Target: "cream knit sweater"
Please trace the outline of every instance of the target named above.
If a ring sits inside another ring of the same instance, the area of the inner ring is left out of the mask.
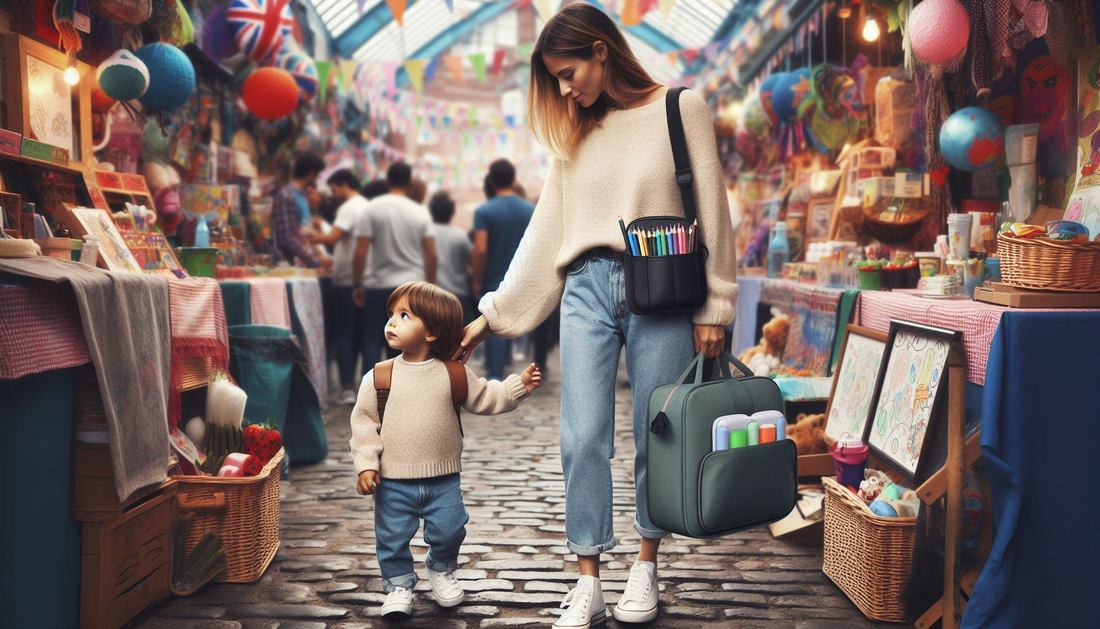
[[[369,470],[378,471],[382,478],[409,479],[436,477],[461,471],[462,438],[452,402],[449,376],[445,363],[434,359],[414,364],[399,356],[394,362],[384,421],[379,421],[373,369],[364,378],[351,416],[352,436],[350,443],[356,474]],[[490,382],[478,377],[467,367],[468,397],[462,408],[472,413],[486,415],[504,413],[515,409],[529,394],[518,375],[513,374],[502,382]]]
[[[495,335],[512,339],[532,330],[552,313],[564,291],[566,266],[586,250],[602,246],[622,251],[626,248],[617,219],[620,215],[627,226],[635,218],[664,215],[683,216],[682,201],[676,179],[666,116],[665,97],[634,109],[610,111],[600,126],[586,138],[569,161],[554,160],[533,217],[499,290],[485,295],[478,306]],[[695,324],[727,326],[732,320],[737,293],[734,242],[724,175],[720,163],[709,109],[701,96],[686,89],[680,96],[680,108],[693,176],[701,241],[709,250],[706,266],[708,297],[704,305],[692,315]]]

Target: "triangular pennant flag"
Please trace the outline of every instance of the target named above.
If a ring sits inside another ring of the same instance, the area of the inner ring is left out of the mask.
[[[679,51],[671,51],[666,53],[669,61],[673,66],[677,65],[679,61]]]
[[[717,57],[721,42],[712,42],[704,48],[705,59],[710,63],[713,63]]]
[[[528,43],[517,46],[516,51],[518,59],[523,62],[529,62],[532,56],[535,43]]]
[[[506,51],[502,49],[497,49],[494,53],[492,68],[492,74],[495,76],[499,76],[504,60]]]
[[[683,56],[687,64],[693,64],[697,58],[699,54],[699,48],[689,48],[682,51]]]
[[[359,67],[357,62],[352,60],[342,60],[339,62],[341,75],[344,85],[344,89],[347,90],[349,84],[353,84]]]
[[[399,26],[403,26],[403,19],[407,5],[407,0],[385,0]]]
[[[453,14],[454,10],[453,4],[454,0],[446,0],[446,5],[449,11]]]
[[[484,83],[487,79],[486,56],[484,53],[477,53],[468,56],[469,59],[480,82]]]
[[[424,70],[426,63],[423,59],[412,59],[404,61],[404,67],[416,92],[420,93],[423,89],[423,82]]]
[[[623,0],[622,10],[620,16],[620,20],[623,26],[636,26],[640,24],[642,20],[642,15],[639,9],[639,0]]]
[[[668,17],[675,3],[675,0],[659,0],[660,10],[663,16],[666,18]]]
[[[436,56],[431,59],[425,69],[424,76],[425,81],[429,83],[434,80],[436,72],[438,68],[440,57]]]
[[[388,94],[396,98],[400,96],[396,89],[396,78],[397,62],[383,62],[381,65],[386,84],[386,89]]]
[[[544,23],[550,20],[556,12],[560,0],[534,0],[534,3],[539,16]]]
[[[464,82],[463,75],[462,58],[457,56],[450,56],[446,57],[443,57],[443,61],[451,72],[456,84],[461,84]]]
[[[320,101],[323,102],[327,93],[333,67],[333,63],[326,61],[315,61],[315,67],[318,77],[318,89]]]

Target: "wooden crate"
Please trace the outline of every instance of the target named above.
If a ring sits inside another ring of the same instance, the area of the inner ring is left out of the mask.
[[[82,522],[95,522],[107,518],[120,516],[126,508],[130,508],[155,495],[166,486],[169,480],[157,487],[138,492],[124,504],[120,502],[117,495],[108,445],[74,443],[74,468],[73,519]]]
[[[118,629],[148,607],[170,596],[172,544],[171,535],[177,489],[175,481],[169,481],[151,498],[117,516],[104,516],[84,523],[82,541],[81,608],[81,629]]]

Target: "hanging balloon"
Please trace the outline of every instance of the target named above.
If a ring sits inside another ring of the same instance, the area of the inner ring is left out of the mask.
[[[764,111],[771,126],[774,127],[778,125],[779,121],[774,109],[773,103],[774,91],[777,84],[787,73],[783,72],[779,72],[768,76],[761,82],[759,93],[759,98]]]
[[[242,96],[249,111],[261,118],[273,120],[285,117],[294,111],[299,101],[299,87],[293,76],[283,69],[272,67],[256,69],[244,82]]]
[[[128,50],[120,49],[104,60],[99,66],[96,72],[96,78],[100,88],[106,95],[115,100],[127,101],[139,98],[146,92],[150,82],[149,72],[145,63]]]
[[[742,117],[741,124],[746,132],[752,139],[759,140],[763,140],[767,138],[772,126],[763,106],[761,96],[757,93],[753,93],[746,97],[742,109]]]
[[[920,60],[930,64],[940,64],[956,59],[966,48],[969,36],[970,26],[968,13],[958,0],[923,0],[911,11],[907,26],[913,53]]]
[[[1004,128],[1000,121],[992,112],[978,107],[967,107],[954,113],[945,121],[940,130],[939,147],[946,161],[955,168],[969,172],[979,171],[990,167],[998,161],[1004,151]]]
[[[290,73],[296,82],[300,91],[301,102],[309,102],[317,92],[318,84],[318,75],[314,61],[304,54],[299,52],[286,52],[281,55],[278,66]]]
[[[139,100],[143,105],[152,110],[169,111],[177,109],[188,101],[196,88],[196,76],[194,68],[190,60],[183,51],[176,47],[162,43],[152,43],[141,48],[133,53],[147,66],[150,79],[149,87]]]
[[[232,0],[227,11],[227,23],[239,51],[258,63],[262,62],[280,50],[285,40],[290,37],[294,25],[294,21],[289,0]]]
[[[809,68],[803,68],[785,74],[777,83],[772,98],[772,104],[776,115],[780,121],[792,123],[798,120],[798,109],[805,98],[809,95],[811,88],[811,72]]]

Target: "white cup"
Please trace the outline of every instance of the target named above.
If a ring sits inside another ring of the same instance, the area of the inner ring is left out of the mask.
[[[969,214],[954,213],[949,215],[947,219],[948,231],[948,240],[950,247],[950,254],[953,259],[961,260],[965,260],[969,258],[971,234],[973,216]]]

